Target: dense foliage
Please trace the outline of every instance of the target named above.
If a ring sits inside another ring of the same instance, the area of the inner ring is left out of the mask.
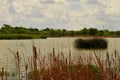
[[[56,29],[48,28],[40,30],[36,28],[26,28],[21,26],[17,27],[18,26],[14,27],[12,26],[7,24],[3,24],[5,25],[1,26],[0,31],[0,35],[4,34],[8,35],[6,34],[23,34],[21,35],[26,34],[27,34],[31,36],[32,34],[33,38],[43,38],[51,36],[49,37],[54,37],[69,36],[82,36],[80,35],[87,36],[120,36],[120,31],[115,31],[103,30],[99,30],[95,28],[87,28],[89,29],[85,28],[81,30],[76,31],[72,30],[60,29]]]
[[[79,39],[75,40],[75,47],[79,49],[106,49],[108,45],[106,40],[104,39],[99,39],[95,38],[97,39]]]

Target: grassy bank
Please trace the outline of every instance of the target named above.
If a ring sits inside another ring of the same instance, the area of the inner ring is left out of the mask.
[[[14,39],[47,39],[45,38],[47,37],[38,35],[30,34],[0,34],[0,40],[5,40],[5,39],[9,40]]]

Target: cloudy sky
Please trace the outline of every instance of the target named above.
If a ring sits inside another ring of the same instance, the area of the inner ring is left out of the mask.
[[[96,28],[103,29],[103,26],[105,29],[114,30],[120,30],[120,0],[0,0],[0,26],[2,26],[4,24],[9,24],[13,26],[21,26],[32,27],[42,29],[47,27],[54,28],[62,28],[72,30],[70,29],[77,30],[81,29],[84,27],[92,27]]]

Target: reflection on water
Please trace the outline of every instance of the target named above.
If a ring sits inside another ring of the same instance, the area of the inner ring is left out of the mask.
[[[13,53],[17,53],[15,52],[19,51],[22,61],[21,67],[24,68],[25,62],[28,57],[32,56],[32,45],[35,45],[37,47],[38,51],[39,52],[43,54],[41,55],[46,55],[50,53],[51,51],[52,53],[52,49],[55,48],[55,52],[57,53],[61,53],[62,52],[66,55],[68,55],[69,51],[70,50],[72,54],[72,56],[75,56],[79,54],[83,54],[83,56],[88,55],[86,54],[92,52],[88,50],[87,51],[83,50],[76,50],[74,47],[74,40],[77,38],[49,38],[47,39],[42,39],[26,40],[0,40],[0,68],[8,66],[8,71],[12,73],[14,73],[16,71],[15,66],[15,62],[14,58]],[[110,53],[114,52],[115,49],[118,52],[120,52],[120,38],[106,38],[108,42],[108,49],[106,50],[102,50],[104,51],[99,50],[95,51],[99,55],[104,58],[105,55],[104,54],[107,50]],[[15,80],[13,79],[8,79],[11,80]]]

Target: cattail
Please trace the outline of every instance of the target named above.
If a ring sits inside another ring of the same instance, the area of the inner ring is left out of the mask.
[[[28,64],[25,65],[26,73],[26,80],[29,78],[27,76]]]
[[[4,80],[4,67],[2,67],[1,79],[2,80]]]
[[[55,49],[53,47],[53,57],[55,57]]]
[[[17,60],[18,64],[17,67],[18,65],[18,80],[21,80],[20,75],[20,58],[18,50],[17,53],[17,58],[18,62]]]
[[[35,46],[33,46],[33,55],[36,60],[37,58],[37,51]]]
[[[33,59],[34,71],[34,80],[37,80],[37,60],[36,62],[37,58],[37,51],[35,46],[33,46]]]

